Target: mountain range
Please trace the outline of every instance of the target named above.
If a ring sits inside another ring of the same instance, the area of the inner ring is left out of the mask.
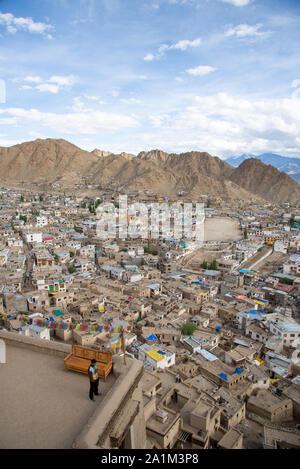
[[[178,154],[170,154],[159,150],[143,151],[136,156],[128,153],[115,154],[96,149],[91,152],[82,149],[63,139],[39,139],[8,147],[0,147],[1,170],[0,177],[1,184],[14,183],[44,183],[50,185],[58,181],[61,187],[72,188],[76,184],[84,183],[96,184],[125,192],[146,190],[164,196],[174,197],[182,190],[187,197],[195,199],[204,194],[208,196],[217,196],[223,199],[244,200],[261,202],[265,200],[275,203],[289,202],[293,204],[300,204],[300,184],[273,166],[267,165],[255,158],[247,158],[236,167],[208,153],[194,151]]]
[[[235,167],[239,166],[244,160],[251,158],[255,158],[260,160],[265,164],[269,164],[273,166],[281,171],[285,173],[298,182],[300,182],[300,158],[293,158],[271,153],[265,153],[257,156],[249,154],[245,154],[238,156],[227,158],[226,161],[229,164]]]

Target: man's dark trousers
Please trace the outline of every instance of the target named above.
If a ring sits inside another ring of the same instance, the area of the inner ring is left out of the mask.
[[[99,379],[95,380],[97,381],[90,381],[90,385],[89,398],[92,399],[94,398],[94,394],[96,395],[100,394],[98,392]]]

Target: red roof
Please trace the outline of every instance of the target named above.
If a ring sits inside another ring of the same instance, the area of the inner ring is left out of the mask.
[[[293,290],[294,288],[294,286],[293,285],[289,285],[280,283],[278,283],[275,285],[275,289],[280,290],[285,292],[289,292]]]

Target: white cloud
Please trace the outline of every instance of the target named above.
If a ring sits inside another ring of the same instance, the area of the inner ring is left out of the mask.
[[[224,3],[228,3],[233,5],[237,7],[241,7],[249,5],[252,1],[253,0],[219,0],[222,1]]]
[[[109,94],[114,97],[115,97],[115,98],[119,96],[120,92],[118,89],[114,89],[110,91]]]
[[[75,111],[82,111],[86,112],[85,105],[83,101],[81,96],[76,96],[78,97],[73,98],[73,104],[72,109]]]
[[[41,92],[49,92],[55,94],[57,94],[58,93],[60,89],[58,85],[48,83],[44,83],[36,86],[36,89]]]
[[[169,121],[170,117],[168,114],[160,114],[156,115],[150,115],[149,118],[150,121],[154,128],[160,128],[164,125]]]
[[[75,77],[72,75],[68,75],[70,76],[54,76],[50,77],[49,82],[54,83],[55,83],[61,88],[66,87],[70,87],[74,84],[75,80]]]
[[[173,45],[168,48],[171,49],[179,49],[183,51],[187,49],[189,47],[196,47],[202,44],[202,39],[200,38],[196,38],[196,39],[192,41],[188,40],[182,40]]]
[[[248,37],[257,38],[263,38],[268,37],[271,33],[271,31],[260,31],[262,24],[257,24],[253,26],[246,24],[241,24],[235,27],[231,27],[219,36],[219,40],[223,40],[226,37],[230,37],[234,36],[238,38],[244,38]],[[178,50],[185,51],[189,48],[194,48],[204,44],[202,38],[198,37],[193,40],[189,40],[185,39],[170,45],[166,44],[162,44],[158,49],[156,53],[148,53],[144,58],[145,61],[150,61],[157,60],[164,56],[167,51],[174,50]]]
[[[146,61],[151,61],[155,59],[153,58],[155,58],[153,54],[149,53],[144,57],[145,62]]]
[[[166,51],[171,50],[179,50],[184,51],[188,49],[189,48],[197,47],[202,44],[202,40],[201,38],[197,38],[193,40],[181,40],[174,44],[169,45],[165,44],[162,44],[158,49],[157,53],[153,54],[152,53],[148,53],[144,58],[145,61],[152,61],[152,60],[161,58],[165,53]]]
[[[16,17],[10,13],[4,13],[0,12],[0,24],[6,27],[7,32],[14,34],[18,31],[21,30],[31,33],[40,34],[45,34],[54,29],[52,25],[40,22],[36,22],[30,17],[25,18],[21,17]]]
[[[63,89],[67,90],[71,89],[72,85],[77,81],[73,75],[69,75],[67,76],[52,76],[48,79],[44,80],[38,76],[28,76],[23,79],[18,78],[13,80],[15,82],[26,81],[24,82],[34,83],[35,85],[34,89],[35,89],[41,92],[49,92],[55,94],[59,93]],[[33,89],[33,86],[27,87],[24,84],[20,89]]]
[[[292,93],[292,98],[297,100],[298,99],[300,98],[300,79],[293,80],[291,87],[295,89]]]
[[[258,31],[262,28],[262,24],[257,24],[253,26],[246,24],[241,24],[237,26],[230,28],[225,32],[225,36],[227,37],[236,36],[237,38],[252,37],[266,37],[270,35],[272,33],[269,31]]]
[[[220,2],[232,4],[233,6],[240,7],[246,6],[253,2],[253,0],[219,0]],[[188,4],[198,6],[201,0],[168,0],[168,3],[176,5],[176,4],[181,5]]]
[[[272,151],[278,153],[300,152],[299,130],[300,126],[300,99],[249,99],[237,96],[231,96],[225,93],[219,93],[211,96],[196,96],[191,106],[175,115],[164,116],[164,131],[168,137],[170,144],[174,138],[173,146],[177,141],[177,135],[180,130],[180,140],[190,143],[190,148],[199,148],[217,155],[226,155],[244,153],[259,153]],[[157,117],[158,124],[161,115]],[[155,122],[151,116],[151,122]]]
[[[85,94],[84,96],[86,99],[96,101],[100,100],[100,96],[87,95]]]
[[[291,85],[292,88],[295,88],[300,87],[300,79],[297,79],[293,80],[293,81]]]
[[[142,102],[142,101],[136,98],[123,98],[120,100],[122,103],[131,104],[141,104]]]
[[[85,99],[93,101],[95,101],[99,104],[102,105],[106,104],[106,102],[102,100],[100,96],[93,96],[84,94]]]
[[[133,78],[139,80],[146,80],[148,77],[145,75],[133,75]]]
[[[23,90],[27,90],[34,89],[32,86],[28,85],[23,85],[18,89]]]
[[[28,76],[24,78],[25,83],[26,82],[41,83],[42,81],[42,79],[38,76]]]
[[[139,122],[130,116],[93,110],[89,112],[81,111],[70,113],[59,114],[42,112],[36,109],[9,108],[7,109],[0,109],[0,115],[7,114],[9,117],[0,118],[0,122],[4,120],[6,124],[23,124],[36,125],[38,124],[43,127],[54,130],[60,134],[64,133],[73,135],[82,134],[96,134],[104,130],[119,130],[123,128],[135,128],[139,126]]]
[[[189,74],[195,76],[203,76],[215,71],[216,69],[216,68],[209,66],[196,66],[198,67],[188,69],[185,71]]]

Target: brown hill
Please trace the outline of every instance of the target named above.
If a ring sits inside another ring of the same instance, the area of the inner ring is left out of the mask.
[[[285,173],[281,172],[271,165],[266,165],[259,160],[254,158],[247,159],[240,164],[240,166],[233,171],[230,177],[232,181],[238,184],[246,190],[250,192],[258,195],[265,199],[276,203],[285,202],[289,202],[293,204],[300,204],[300,184],[291,178]]]
[[[218,196],[225,199],[269,200],[275,202],[300,202],[300,185],[285,174],[270,166],[266,166],[259,160],[245,160],[238,168],[234,168],[224,161],[207,153],[194,151],[180,154],[169,154],[159,150],[152,150],[148,152],[142,152],[136,157],[128,153],[115,154],[98,150],[90,152],[85,151],[63,139],[39,139],[32,142],[28,142],[7,148],[0,147],[1,172],[0,179],[4,182],[45,182],[49,184],[60,178],[60,184],[66,187],[81,182],[83,177],[87,181],[112,187],[122,190],[148,190],[159,195],[176,196],[180,190],[192,198],[198,198],[202,193],[211,196]]]
[[[75,176],[86,173],[99,159],[98,155],[82,150],[76,146],[62,139],[44,139],[46,140],[37,139],[37,140],[20,144],[7,148],[0,148],[1,173],[2,178],[8,181],[39,181],[46,180],[50,181],[58,177],[65,177],[70,180]]]

